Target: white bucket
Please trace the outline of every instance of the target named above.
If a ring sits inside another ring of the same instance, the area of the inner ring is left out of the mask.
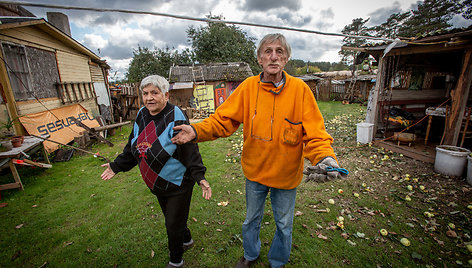
[[[468,161],[467,176],[467,181],[471,186],[472,184],[472,158],[469,154],[467,157]]]
[[[436,156],[434,166],[434,170],[438,173],[445,175],[452,176],[462,176],[467,161],[467,157],[471,152],[470,150],[463,148],[454,146],[446,145],[436,146]]]
[[[357,142],[364,144],[366,144],[372,142],[373,136],[373,128],[374,124],[370,123],[358,123],[357,126]]]

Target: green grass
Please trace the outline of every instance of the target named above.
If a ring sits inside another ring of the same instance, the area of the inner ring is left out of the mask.
[[[334,147],[341,164],[352,172],[347,180],[319,184],[302,182],[298,189],[294,224],[292,253],[288,267],[417,267],[469,266],[468,261],[472,256],[466,249],[471,240],[471,210],[467,208],[472,190],[462,179],[439,176],[432,171],[432,166],[374,147],[356,145],[356,123],[364,120],[365,107],[357,105],[343,105],[338,102],[320,102],[327,129],[334,138]],[[109,182],[100,179],[102,161],[89,155],[75,156],[67,163],[54,163],[51,169],[19,168],[25,190],[7,190],[1,192],[2,202],[7,202],[9,206],[0,209],[0,267],[38,267],[45,264],[49,267],[164,267],[168,260],[167,241],[163,217],[156,199],[145,186],[136,168],[129,172],[119,174]],[[213,189],[213,198],[209,201],[203,200],[199,186],[195,186],[188,225],[197,244],[183,256],[188,267],[234,267],[235,262],[242,256],[241,225],[245,217],[244,177],[239,164],[239,152],[242,132],[238,131],[236,136],[199,144],[207,171],[206,176]],[[262,247],[261,260],[255,267],[267,267],[267,255],[275,228],[269,199],[266,206],[261,233]],[[116,146],[97,145],[90,149],[112,159],[121,151],[127,139],[131,127],[126,127],[110,139]],[[455,223],[456,238],[447,237],[448,223]],[[338,215],[344,217],[344,230],[336,227]],[[398,240],[407,236],[412,245],[406,248]],[[0,175],[0,183],[11,182],[11,175]],[[385,238],[378,233],[383,227],[391,233]],[[424,211],[434,212],[434,218],[424,217]],[[413,185],[413,191],[406,190],[406,185]],[[425,185],[426,191],[419,190],[419,185]],[[406,194],[411,197],[412,201],[405,201]],[[327,203],[331,197],[336,204]],[[359,193],[360,197],[354,197],[353,193]],[[220,202],[229,202],[223,207]],[[339,195],[338,189],[345,191]]]

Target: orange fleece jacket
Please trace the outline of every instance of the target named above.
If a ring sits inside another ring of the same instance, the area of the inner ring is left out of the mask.
[[[230,96],[210,117],[196,124],[192,124],[197,134],[196,142],[208,141],[221,137],[227,137],[236,131],[241,123],[243,124],[244,143],[241,161],[244,174],[248,179],[270,187],[281,189],[293,189],[299,185],[303,177],[304,157],[315,164],[327,156],[337,159],[331,146],[333,138],[326,132],[323,119],[311,90],[302,80],[291,76],[284,72],[285,83],[277,87],[272,83],[261,82],[261,75],[251,77],[242,82]]]

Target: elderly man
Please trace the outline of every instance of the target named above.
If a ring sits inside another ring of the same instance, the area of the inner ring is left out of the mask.
[[[262,66],[263,72],[257,76],[246,79],[218,109],[209,118],[190,126],[178,126],[173,129],[181,132],[171,140],[178,144],[192,141],[199,142],[213,140],[220,137],[227,137],[236,131],[241,123],[243,124],[244,140],[243,151],[241,160],[243,171],[246,177],[246,218],[242,226],[244,255],[235,267],[249,267],[258,260],[261,247],[259,235],[266,196],[270,192],[271,201],[276,230],[268,255],[270,267],[282,267],[288,262],[291,250],[292,234],[296,189],[303,178],[304,158],[310,159],[311,163],[339,168],[331,144],[333,139],[325,130],[323,119],[312,92],[303,81],[289,75],[283,70],[291,54],[291,48],[282,34],[269,34],[262,39],[257,50],[258,63]],[[331,177],[338,177],[336,173],[330,173]]]

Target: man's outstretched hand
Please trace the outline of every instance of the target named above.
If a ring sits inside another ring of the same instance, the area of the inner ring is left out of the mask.
[[[195,139],[196,135],[194,130],[191,126],[187,125],[178,125],[173,128],[174,132],[175,132],[179,133],[170,140],[175,144],[184,144],[191,141]]]
[[[347,174],[333,170],[331,171],[327,168],[330,167],[336,169],[340,168],[337,162],[334,158],[330,157],[326,157],[321,161],[314,166],[308,166],[304,172],[307,177],[305,181],[324,182],[333,180],[338,179],[343,179],[347,177]]]

